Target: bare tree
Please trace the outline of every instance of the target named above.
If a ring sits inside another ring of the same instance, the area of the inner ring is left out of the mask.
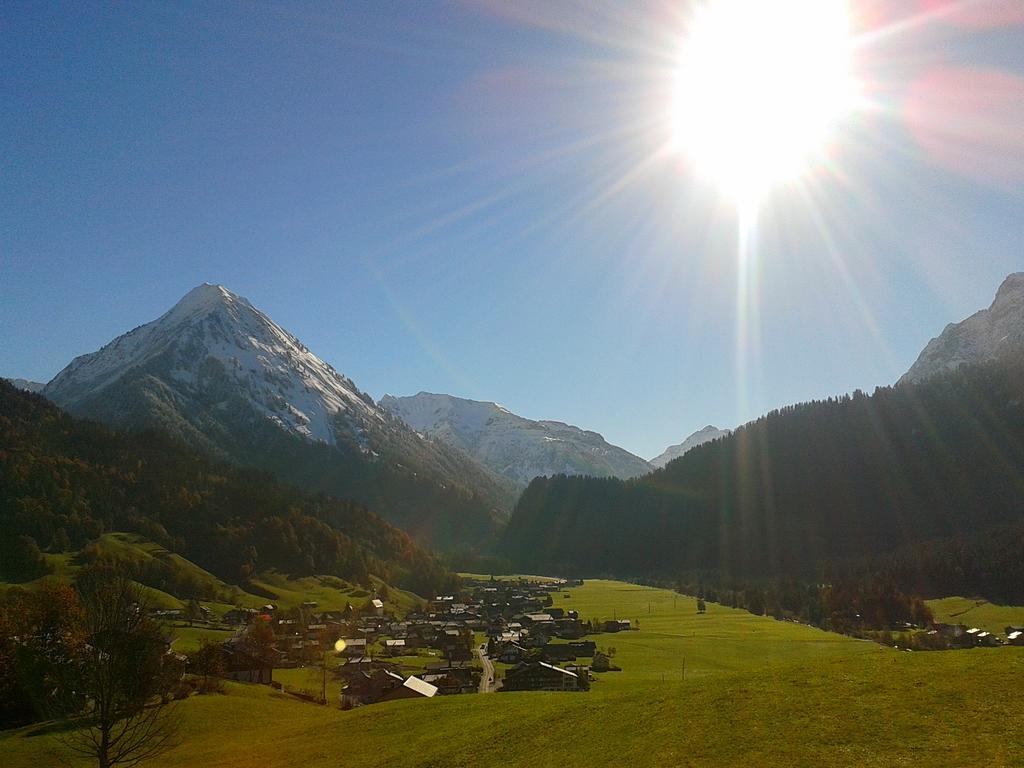
[[[178,731],[176,715],[170,705],[172,690],[180,679],[181,667],[169,651],[160,625],[148,616],[146,594],[136,583],[107,567],[96,567],[82,572],[77,583],[81,603],[84,644],[56,661],[61,693],[86,703],[62,740],[72,752],[95,761],[99,768],[133,767],[164,752],[176,744]],[[55,701],[65,712],[68,706]]]

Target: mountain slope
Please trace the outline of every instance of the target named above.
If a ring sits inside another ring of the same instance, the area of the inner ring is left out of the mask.
[[[519,500],[504,537],[503,551],[522,572],[616,573],[621,574],[715,572],[727,579],[818,576],[827,564],[890,552],[903,546],[1024,523],[1024,354],[1017,353],[983,365],[967,366],[916,385],[904,385],[785,408],[738,428],[732,435],[701,446],[650,475],[630,481],[560,477],[534,480]]]
[[[991,306],[958,323],[949,324],[940,335],[929,342],[913,365],[901,379],[900,383],[919,382],[939,373],[957,368],[961,365],[988,361],[1011,352],[1024,350],[1024,272],[1009,275],[1001,285]]]
[[[649,472],[651,468],[644,460],[605,441],[600,434],[555,421],[533,421],[517,415],[494,403],[469,400],[448,395],[421,392],[414,396],[405,397],[383,396],[380,405],[400,418],[417,432],[460,449],[487,468],[524,488],[533,477],[560,474],[606,476],[628,478]]]
[[[705,443],[731,434],[731,430],[722,430],[709,425],[687,437],[682,443],[670,446],[662,453],[648,462],[653,468],[662,468],[671,461],[680,457],[692,449]]]
[[[24,393],[0,381],[0,531],[0,577],[21,580],[33,578],[31,553],[43,547],[56,554],[75,551],[109,531],[131,531],[154,541],[232,584],[245,582],[258,571],[273,568],[300,575],[327,574],[367,584],[371,573],[392,583],[429,594],[451,580],[435,558],[416,545],[410,537],[358,504],[302,491],[280,483],[264,473],[232,467],[154,431],[126,434],[72,417],[41,396]],[[142,565],[132,575],[145,583],[157,578],[161,587],[187,597],[195,594],[214,597],[195,575]]]
[[[204,284],[191,291],[163,316],[112,341],[97,352],[76,358],[47,385],[43,394],[72,413],[123,428],[159,427],[184,441],[234,461],[274,471],[293,483],[361,501],[430,545],[448,548],[479,544],[495,531],[495,516],[511,505],[512,489],[452,448],[424,439],[358,389],[354,383],[312,354],[304,345],[244,299],[219,286]]]
[[[117,338],[97,352],[76,358],[45,387],[45,395],[70,410],[90,400],[131,371],[149,367],[158,368],[176,394],[196,397],[207,393],[214,380],[228,387],[218,405],[228,401],[231,396],[243,396],[248,407],[257,415],[298,436],[331,444],[345,439],[357,444],[386,417],[355,385],[309,352],[296,338],[287,333],[244,299],[219,286],[204,284],[192,290],[162,317]]]

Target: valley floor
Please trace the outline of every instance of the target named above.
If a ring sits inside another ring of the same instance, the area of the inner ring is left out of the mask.
[[[837,765],[882,766],[960,762],[997,766],[1024,765],[1024,714],[1020,706],[1019,681],[1024,678],[1024,648],[918,653],[903,652],[713,605],[705,615],[697,615],[693,600],[669,592],[615,582],[592,582],[555,597],[555,605],[576,608],[585,618],[630,618],[640,630],[594,636],[599,647],[616,647],[615,661],[624,671],[601,674],[589,693],[508,693],[440,697],[364,707],[349,712],[304,703],[263,686],[229,684],[225,695],[195,696],[179,705],[185,737],[179,747],[148,765],[170,768],[234,768],[255,763],[264,768],[322,768],[341,766],[593,766],[615,764],[638,766],[774,766]],[[60,745],[43,727],[0,734],[0,762],[7,768],[33,768],[56,763]]]

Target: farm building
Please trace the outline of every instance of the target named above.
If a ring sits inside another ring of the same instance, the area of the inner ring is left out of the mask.
[[[578,676],[572,672],[544,662],[537,662],[524,664],[506,672],[502,691],[576,691],[580,689]]]
[[[380,699],[381,702],[413,698],[429,698],[434,696],[439,692],[437,687],[416,677],[411,676],[405,680],[404,684],[389,691]]]

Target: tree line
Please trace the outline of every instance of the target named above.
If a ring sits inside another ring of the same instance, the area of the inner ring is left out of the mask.
[[[559,476],[534,480],[518,501],[501,546],[516,568],[578,574],[663,575],[686,572],[712,573],[720,583],[744,583],[791,577],[811,583],[824,580],[827,572],[886,568],[887,578],[902,591],[923,594],[972,593],[998,600],[1024,601],[1024,540],[1024,356],[1017,355],[989,364],[962,368],[924,383],[879,388],[871,396],[861,393],[776,410],[721,439],[698,447],[654,473],[632,480]],[[1000,536],[973,536],[999,528]]]
[[[124,433],[72,417],[43,398],[0,383],[0,577],[10,580],[28,580],[46,570],[42,550],[53,553],[77,551],[107,531],[134,531],[191,560],[229,583],[243,583],[261,569],[273,568],[298,575],[325,574],[368,585],[371,573],[393,584],[426,595],[451,587],[455,577],[432,555],[414,543],[411,538],[359,504],[318,493],[304,492],[277,481],[270,473],[227,465],[156,430]]]

